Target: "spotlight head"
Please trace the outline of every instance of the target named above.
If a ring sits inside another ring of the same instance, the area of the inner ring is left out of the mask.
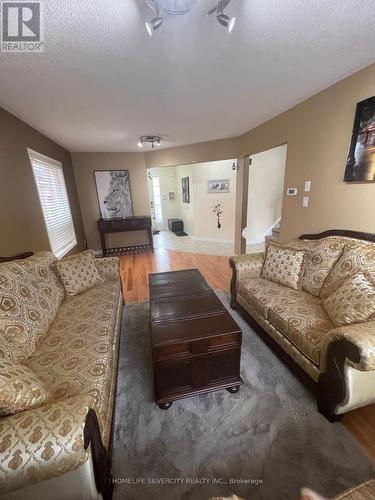
[[[157,16],[149,22],[146,22],[145,25],[149,35],[152,36],[154,31],[156,31],[161,26],[163,22],[163,18],[159,16]]]
[[[142,148],[143,147],[143,143],[140,139],[137,144],[139,148]]]
[[[216,16],[216,17],[219,23],[223,26],[228,29],[229,32],[231,32],[234,26],[236,18],[234,17],[231,18],[227,15],[223,13],[221,13]]]

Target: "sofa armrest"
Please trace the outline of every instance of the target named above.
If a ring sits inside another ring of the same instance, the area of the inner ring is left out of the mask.
[[[32,483],[58,476],[75,468],[86,461],[89,455],[89,451],[84,449],[84,430],[86,416],[89,410],[91,398],[81,395],[57,402],[52,402],[44,406],[1,418],[0,423],[0,453],[1,457],[0,466],[0,492],[10,491],[24,487]]]
[[[358,353],[359,361],[355,362],[348,357],[347,362],[354,368],[361,371],[366,371],[375,370],[375,320],[366,322],[349,325],[336,328],[330,331],[327,336],[326,347],[322,353],[322,358],[319,371],[324,372],[327,364],[327,357],[330,345],[338,341],[346,341],[354,347]]]
[[[234,256],[230,258],[230,263],[232,268],[236,275],[236,280],[243,279],[259,277],[262,269],[264,258],[264,252],[256,253]]]
[[[120,276],[120,261],[119,257],[107,257],[103,258],[97,258],[95,261],[97,267],[102,276],[108,281],[118,280]]]

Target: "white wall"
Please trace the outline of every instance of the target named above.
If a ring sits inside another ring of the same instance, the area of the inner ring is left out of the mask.
[[[220,161],[182,165],[172,167],[150,168],[151,176],[160,176],[164,228],[167,229],[167,219],[178,217],[184,221],[184,230],[194,238],[202,240],[209,240],[225,242],[234,242],[234,236],[236,171],[232,171],[233,160]],[[219,179],[230,179],[230,193],[208,194],[207,189],[207,181]],[[189,177],[190,191],[190,203],[183,203],[181,181],[183,177]],[[221,229],[217,228],[217,218],[213,211],[213,205],[219,201],[222,203],[223,214],[221,218]],[[175,191],[175,200],[171,203],[167,197],[169,191]]]
[[[283,145],[251,156],[252,162],[249,171],[249,190],[247,220],[247,227],[244,233],[248,244],[251,244],[264,242],[264,236],[276,221],[281,217],[287,149],[287,145]]]
[[[192,166],[193,184],[194,216],[194,223],[192,237],[203,240],[210,240],[228,242],[234,242],[235,208],[236,184],[236,171],[232,171],[233,160],[219,161],[195,164]],[[207,184],[209,180],[222,180],[225,179],[230,179],[230,193],[225,193],[209,194],[207,191]],[[213,207],[217,202],[221,202],[223,213],[221,217],[221,228],[217,228],[217,217],[213,212]]]
[[[180,205],[178,197],[178,193],[176,175],[176,167],[163,167],[161,168],[153,168],[149,170],[152,177],[160,177],[161,198],[163,223],[163,229],[168,229],[168,218],[180,218]],[[152,190],[152,180],[148,177],[148,186],[149,196],[151,196]],[[173,200],[169,200],[169,192],[173,192],[175,196]]]

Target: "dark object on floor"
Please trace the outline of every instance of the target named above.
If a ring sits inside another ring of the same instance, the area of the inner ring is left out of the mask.
[[[182,220],[177,218],[170,218],[172,219],[168,219],[168,226],[169,230],[175,233],[178,232],[183,232],[184,228],[184,224]]]
[[[240,375],[240,365],[242,332],[211,288],[197,269],[149,274],[149,281],[151,312],[151,335],[155,393],[156,404],[163,410],[169,409],[173,401],[218,390],[226,389],[232,393],[236,393],[242,383]]]
[[[152,232],[154,236],[155,235],[158,235],[160,232],[160,230],[154,228]]]
[[[364,455],[351,434],[339,423],[331,424],[317,411],[315,398],[274,354],[236,311],[229,311],[242,330],[241,373],[244,383],[238,393],[230,395],[225,391],[218,391],[174,402],[168,411],[161,411],[153,401],[152,366],[149,330],[149,302],[126,304],[123,320],[115,425],[113,472],[114,478],[160,478],[216,478],[225,482],[230,478],[239,479],[238,483],[225,485],[211,481],[205,484],[184,480],[173,484],[117,482],[113,500],[135,499],[192,500],[204,500],[232,492],[248,500],[288,500],[297,498],[301,487],[306,485],[329,498],[375,476],[375,468]],[[222,291],[217,294],[228,310],[230,297]],[[248,478],[249,482],[241,482],[242,478]]]
[[[183,231],[178,231],[173,233],[175,234],[175,235],[180,237],[184,236],[188,236],[188,234]]]

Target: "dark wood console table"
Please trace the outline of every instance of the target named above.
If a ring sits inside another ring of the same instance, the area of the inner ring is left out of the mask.
[[[129,252],[139,250],[143,250],[148,249],[153,251],[153,240],[151,227],[152,227],[151,217],[147,216],[135,216],[131,217],[127,217],[122,219],[99,219],[97,223],[100,234],[103,257],[110,255]],[[140,230],[147,230],[149,241],[147,244],[135,245],[130,245],[122,247],[112,248],[107,248],[105,235],[108,233],[137,231]]]

